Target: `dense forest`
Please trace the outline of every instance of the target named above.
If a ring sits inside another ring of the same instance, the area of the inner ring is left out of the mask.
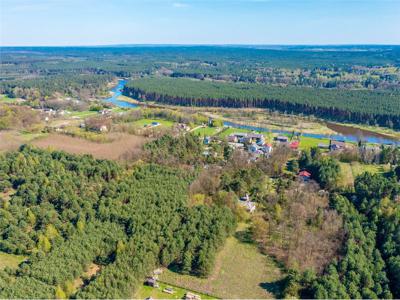
[[[20,98],[33,101],[38,100],[45,100],[49,98],[56,98],[56,95],[59,94],[68,97],[72,97],[76,99],[86,99],[90,97],[94,97],[100,94],[106,94],[108,90],[107,84],[114,78],[110,75],[57,75],[53,76],[49,76],[31,79],[7,81],[0,81],[0,93],[5,94],[13,98]]]
[[[145,276],[156,266],[174,263],[185,272],[206,276],[211,269],[216,251],[235,227],[235,219],[229,208],[214,205],[187,207],[187,189],[191,176],[181,171],[151,164],[138,166],[132,170],[125,170],[113,162],[96,160],[88,156],[74,156],[59,152],[48,152],[24,146],[20,151],[6,154],[0,161],[1,191],[13,191],[10,198],[1,198],[0,248],[2,252],[29,255],[16,272],[8,268],[0,273],[0,295],[4,298],[38,298],[71,297],[75,295],[80,298],[129,298]],[[88,266],[94,263],[102,269],[94,278],[88,278],[82,286],[74,287],[73,282],[83,274]]]
[[[396,128],[400,128],[400,120],[399,116],[400,110],[400,93],[385,91],[357,91],[331,90],[290,87],[278,87],[256,84],[221,83],[206,81],[196,81],[185,79],[155,78],[145,78],[132,81],[125,86],[124,93],[137,99],[154,101],[169,104],[191,106],[197,106],[244,107],[253,107],[266,108],[288,113],[301,113],[338,121],[374,124]]]

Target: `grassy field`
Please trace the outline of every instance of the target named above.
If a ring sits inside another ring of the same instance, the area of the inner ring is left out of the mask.
[[[191,133],[201,136],[211,136],[215,135],[220,128],[212,127],[200,127],[202,128],[198,128]]]
[[[241,223],[235,236],[228,238],[222,250],[218,253],[213,271],[207,279],[186,275],[182,275],[167,269],[160,277],[160,280],[178,286],[198,291],[221,298],[238,298],[242,299],[255,298],[271,298],[278,297],[281,286],[282,272],[271,258],[260,253],[255,245],[246,241],[247,227]]]
[[[184,295],[189,291],[198,295],[203,299],[217,299],[216,297],[212,297],[198,292],[189,290],[168,284],[159,282],[159,288],[155,288],[145,285],[141,286],[137,292],[132,296],[136,299],[145,299],[150,297],[154,299],[184,299]],[[169,294],[162,291],[168,287],[174,290],[174,294]]]
[[[9,253],[0,252],[0,270],[2,270],[6,267],[13,268],[11,269],[16,269],[20,263],[26,259],[26,257],[18,255],[8,254]]]
[[[0,153],[4,151],[14,150],[18,148],[22,144],[31,142],[39,138],[44,137],[48,134],[44,133],[36,133],[20,132],[13,130],[9,130],[7,131],[0,131]]]
[[[341,171],[341,175],[339,181],[339,185],[342,186],[352,186],[354,183],[354,179],[359,175],[365,172],[376,173],[381,173],[385,172],[389,170],[389,166],[387,165],[382,165],[364,164],[357,162],[346,163],[340,162]]]
[[[134,124],[144,127],[146,124],[147,126],[152,124],[152,122],[157,122],[161,124],[161,126],[170,127],[172,127],[174,123],[174,122],[166,120],[158,119],[142,119],[134,122]]]
[[[85,118],[93,116],[98,115],[98,112],[96,111],[82,111],[80,112],[76,111],[72,111],[69,115],[69,116],[74,117]]]
[[[320,139],[309,137],[302,136],[301,135],[299,148],[302,150],[306,150],[312,148],[312,147],[316,147],[321,143],[325,144],[329,144],[329,139]]]
[[[219,136],[223,138],[227,137],[232,134],[235,133],[250,133],[251,131],[249,130],[237,128],[228,128],[224,130],[217,136]]]

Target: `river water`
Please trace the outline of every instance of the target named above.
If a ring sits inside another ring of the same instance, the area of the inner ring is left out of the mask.
[[[374,132],[353,127],[340,125],[339,124],[327,122],[327,127],[338,133],[336,134],[328,135],[324,134],[302,133],[300,134],[306,137],[310,137],[320,139],[331,139],[349,142],[357,142],[360,140],[370,143],[385,144],[391,144],[400,145],[400,141],[397,139]],[[122,78],[115,87],[111,90],[113,93],[112,97],[105,99],[104,101],[112,103],[117,106],[124,108],[134,108],[138,106],[135,104],[119,100],[118,97],[122,95],[122,91],[127,81]],[[224,125],[233,127],[234,128],[239,128],[263,132],[269,132],[281,134],[292,134],[291,131],[280,130],[241,124],[225,121]]]
[[[134,108],[138,106],[135,104],[124,101],[118,100],[118,97],[122,95],[122,91],[127,81],[122,79],[123,80],[119,80],[118,83],[111,91],[113,93],[111,97],[104,100],[106,102],[112,103],[117,106],[119,107],[126,108]]]

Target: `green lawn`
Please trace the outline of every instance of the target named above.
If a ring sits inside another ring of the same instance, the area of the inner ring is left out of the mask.
[[[252,131],[245,129],[235,128],[231,128],[231,127],[224,130],[217,136],[224,138],[234,133],[249,133]]]
[[[223,248],[217,255],[213,272],[205,279],[192,276],[179,274],[169,270],[164,271],[160,276],[160,280],[171,284],[201,292],[221,298],[258,298],[256,299],[278,297],[280,293],[282,272],[271,258],[260,253],[255,245],[246,240],[247,228],[243,223],[236,232],[236,236],[228,238]]]
[[[134,298],[139,299],[146,299],[146,298],[150,297],[154,299],[183,299],[186,292],[191,290],[189,290],[185,289],[165,283],[159,282],[159,288],[155,288],[145,285],[141,286],[137,292],[135,293]],[[216,297],[212,297],[195,291],[190,291],[198,295],[203,299],[217,299]],[[162,291],[167,287],[168,287],[172,288],[175,292],[173,294],[169,294]]]
[[[301,136],[300,139],[300,143],[299,147],[301,150],[305,150],[309,149],[313,147],[317,147],[319,143],[328,144],[329,146],[329,139],[320,139],[309,137]]]
[[[20,263],[26,259],[26,257],[18,255],[8,254],[9,253],[0,252],[0,270],[2,270],[6,267],[13,268],[11,269],[16,269]]]
[[[197,130],[192,131],[193,134],[201,136],[211,136],[215,135],[217,131],[220,128],[212,127],[202,127],[200,128],[195,129]]]
[[[142,119],[134,122],[134,124],[144,127],[146,125],[151,125],[152,122],[157,122],[161,124],[163,126],[168,127],[172,127],[174,123],[174,122],[166,120],[158,119]]]

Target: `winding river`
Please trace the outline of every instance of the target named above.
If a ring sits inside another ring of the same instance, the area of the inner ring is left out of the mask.
[[[111,103],[119,107],[126,108],[134,108],[138,106],[136,104],[120,100],[118,100],[118,97],[122,95],[122,91],[127,81],[123,79],[119,80],[117,85],[111,90],[112,94],[112,96],[103,101]]]
[[[400,145],[400,141],[398,139],[378,133],[349,126],[346,126],[334,123],[326,122],[327,127],[338,133],[330,135],[324,134],[302,133],[303,136],[321,139],[331,139],[349,142],[357,142],[360,140],[370,143]],[[132,103],[126,102],[118,99],[118,97],[122,95],[122,90],[127,82],[125,79],[121,79],[115,87],[111,90],[112,96],[104,100],[104,101],[112,103],[117,106],[124,108],[134,108],[138,106]],[[239,128],[263,132],[269,132],[281,134],[292,134],[291,131],[280,130],[241,124],[225,121],[224,125],[233,127],[234,128]]]

